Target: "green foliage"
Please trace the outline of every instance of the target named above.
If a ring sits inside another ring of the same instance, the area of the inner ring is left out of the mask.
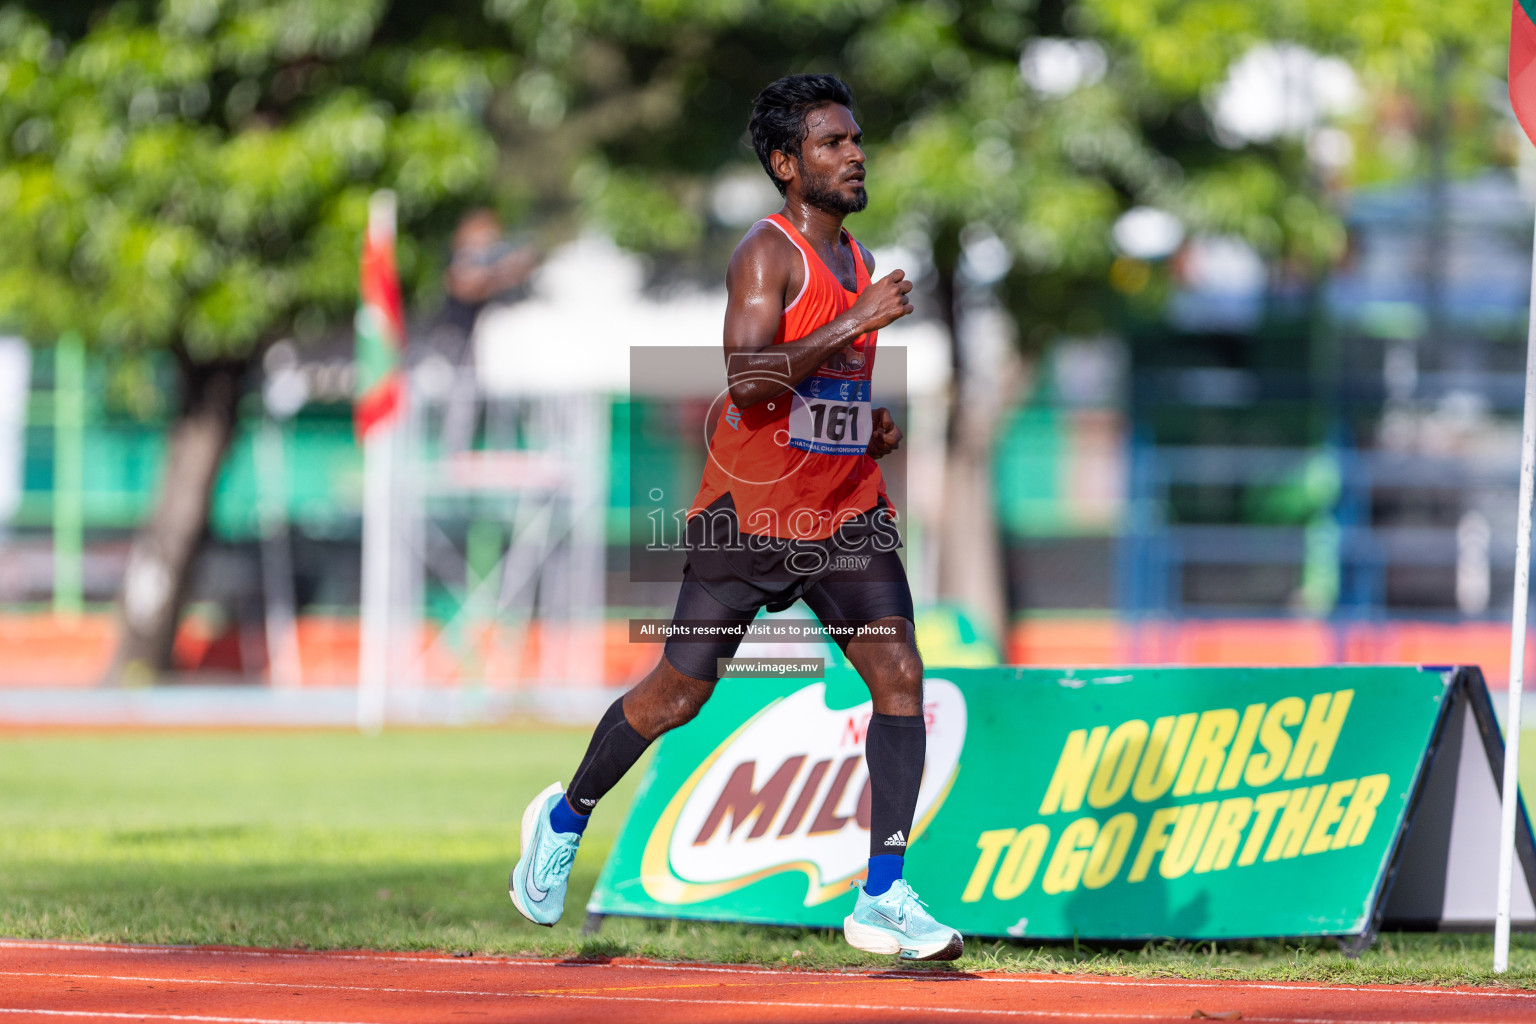
[[[697,244],[701,237],[700,222],[667,186],[653,177],[622,169],[609,168],[597,159],[578,170],[572,182],[587,219],[603,225],[619,245],[640,249],[686,250]]]
[[[1132,47],[1153,78],[1169,91],[1193,96],[1221,79],[1229,63],[1257,42],[1291,41],[1345,57],[1378,82],[1402,85],[1422,80],[1441,56],[1454,51],[1485,73],[1500,71],[1507,46],[1510,6],[1501,0],[1471,0],[1453,5],[1430,0],[1305,0],[1299,2],[1228,0],[1083,0],[1095,25]]]
[[[1459,175],[1513,162],[1518,135],[1499,95],[1506,68],[1510,5],[1499,0],[1446,4],[1428,0],[1306,0],[1299,2],[1219,0],[1081,0],[1093,31],[1111,38],[1138,62],[1157,91],[1175,99],[1194,101],[1209,97],[1233,61],[1257,44],[1296,43],[1345,60],[1360,74],[1367,93],[1366,108],[1345,123],[1356,152],[1350,182],[1362,184],[1426,175],[1428,156],[1425,141],[1437,105],[1446,107],[1450,172]],[[1314,230],[1300,225],[1295,234],[1301,252],[1337,253],[1337,238],[1308,238]],[[1305,170],[1295,159],[1268,147],[1261,151],[1281,157],[1275,165],[1296,172]]]
[[[278,332],[310,335],[349,314],[366,193],[391,186],[402,196],[402,264],[409,282],[425,284],[454,209],[487,197],[540,218],[555,235],[591,222],[626,244],[716,273],[738,230],[711,214],[713,183],[755,161],[743,134],[752,98],[765,83],[789,71],[834,71],[853,84],[871,155],[871,208],[854,225],[870,242],[928,240],[943,273],[954,271],[962,231],[984,227],[1008,246],[1014,265],[1001,289],[1028,339],[1093,327],[1129,281],[1143,303],[1166,291],[1159,267],[1114,273],[1110,226],[1130,206],[1155,205],[1179,215],[1191,233],[1235,234],[1298,271],[1314,273],[1340,254],[1344,240],[1322,176],[1297,138],[1245,143],[1217,137],[1210,106],[1232,63],[1260,43],[1295,43],[1348,60],[1363,76],[1370,102],[1344,126],[1355,143],[1357,182],[1423,173],[1425,109],[1446,102],[1452,172],[1511,158],[1510,136],[1484,95],[1503,66],[1508,4],[1362,0],[456,0],[167,0],[135,7],[15,0],[0,16],[0,227],[16,244],[0,275],[0,315],[40,339],[72,326],[102,344],[186,347],[200,357],[242,353]],[[1021,75],[1021,53],[1045,37],[1088,45],[1103,64],[1074,87],[1040,91]]]
[[[356,300],[357,257],[370,192],[391,187],[399,197],[402,268],[409,281],[421,282],[433,261],[421,255],[451,211],[488,194],[496,151],[481,114],[499,58],[439,46],[427,49],[376,44],[386,5],[378,0],[166,0],[150,15],[129,4],[103,9],[76,40],[57,38],[45,23],[15,6],[0,10],[0,233],[11,243],[0,269],[0,317],[39,342],[72,328],[97,344],[133,350],[175,347],[195,361],[246,357],[263,342],[291,332],[308,338],[349,317]]]
[[[1453,150],[1453,167],[1475,167],[1500,159],[1496,113],[1480,98],[1501,69],[1509,11],[1490,0],[1452,6],[1427,0],[1060,0],[839,0],[658,0],[621,4],[584,0],[488,0],[487,16],[507,29],[519,58],[496,124],[530,204],[577,212],[635,248],[694,259],[715,272],[737,229],[711,220],[709,187],[724,170],[755,164],[742,136],[751,100],[760,86],[786,72],[830,70],[852,84],[871,157],[871,207],[853,226],[871,241],[926,239],[952,271],[962,229],[983,225],[1008,246],[1015,263],[1001,290],[1029,341],[1063,329],[1092,330],[1113,306],[1111,225],[1132,205],[1154,205],[1179,215],[1190,233],[1234,234],[1298,272],[1317,273],[1342,253],[1345,240],[1328,192],[1342,183],[1319,173],[1297,137],[1259,143],[1218,138],[1209,107],[1234,62],[1256,45],[1294,43],[1346,59],[1361,73],[1371,103],[1345,127],[1355,140],[1360,181],[1424,172],[1423,156],[1410,137],[1374,131],[1381,103],[1400,95],[1411,111],[1431,104],[1436,67],[1447,79],[1458,134],[1482,140]],[[1104,56],[1101,73],[1063,91],[1036,91],[1019,72],[1022,48],[1040,36],[1090,43]],[[1126,274],[1141,302],[1167,292],[1160,268]]]

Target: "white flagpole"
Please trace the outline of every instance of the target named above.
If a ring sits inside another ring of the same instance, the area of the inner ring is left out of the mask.
[[[357,718],[359,729],[366,733],[377,733],[382,729],[385,718],[389,670],[391,588],[393,544],[393,424],[379,424],[370,431],[364,440],[364,488],[362,564],[363,573]]]
[[[1533,483],[1536,478],[1536,243],[1533,243],[1532,298],[1528,322],[1528,346],[1523,415],[1522,445],[1508,701],[1504,728],[1505,742],[1494,961],[1495,972],[1507,971],[1510,934],[1510,914],[1518,788],[1519,748],[1529,586]]]
[[[362,534],[362,580],[357,724],[364,733],[378,733],[385,721],[389,672],[391,587],[394,542],[393,499],[395,420],[394,416],[368,430],[364,438],[364,492]],[[379,191],[370,200],[368,232],[371,237],[386,236],[392,248],[396,229],[396,206],[393,192]]]

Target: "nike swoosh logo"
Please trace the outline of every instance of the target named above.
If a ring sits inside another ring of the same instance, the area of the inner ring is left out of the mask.
[[[530,898],[535,902],[542,902],[547,896],[549,891],[538,888],[533,879],[534,858],[530,855],[529,862],[525,872],[525,887]]]
[[[893,918],[885,914],[877,908],[871,908],[875,914],[889,922],[895,927],[899,929],[904,929],[905,923],[905,918],[904,914],[897,917]]]

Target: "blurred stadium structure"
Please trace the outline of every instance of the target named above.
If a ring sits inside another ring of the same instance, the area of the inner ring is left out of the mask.
[[[881,267],[906,266],[918,279],[920,317],[882,340],[905,349],[907,553],[926,655],[934,665],[1002,660],[1026,664],[1428,662],[1481,664],[1495,684],[1505,677],[1531,220],[1531,160],[1522,141],[1500,168],[1457,151],[1444,109],[1388,92],[1370,107],[1350,66],[1294,45],[1257,44],[1235,61],[1203,106],[1221,147],[1295,146],[1348,227],[1347,250],[1320,284],[1232,231],[1195,230],[1165,210],[1137,204],[1113,219],[1108,325],[1036,338],[1005,293],[1020,250],[980,221],[956,227],[950,274],[933,243],[882,226]],[[471,358],[434,349],[429,315],[415,321],[396,500],[404,571],[395,588],[403,655],[391,663],[399,717],[483,719],[521,710],[584,715],[652,665],[657,648],[628,642],[627,619],[668,613],[674,589],[630,571],[635,457],[691,495],[703,456],[701,437],[683,427],[707,392],[649,392],[630,379],[632,349],[693,344],[714,361],[723,299],[717,259],[703,273],[622,250],[626,229],[597,218],[551,251],[527,296],[481,315]],[[271,346],[244,400],[174,653],[179,678],[318,693],[353,686],[357,670],[361,459],[351,431],[351,337],[334,328],[316,344]],[[124,374],[150,375],[150,389],[173,390],[169,363],[135,362],[67,338],[0,342],[0,687],[89,689],[109,671],[130,537],[149,512],[165,457],[166,415],[118,399]],[[1116,41],[1039,37],[1015,46],[1007,65],[1041,103],[1104,84]],[[772,190],[737,152],[707,193],[712,229],[723,238],[773,207]],[[1364,133],[1418,147],[1407,172],[1348,189],[1339,184]],[[954,498],[956,436],[983,423],[978,486]],[[970,548],[941,544],[942,527],[963,521]],[[1061,303],[1100,303],[1061,287]]]
[[[995,468],[1013,622],[1003,656],[1025,663],[1499,660],[1511,565],[1520,383],[1517,346],[1415,347],[1408,371],[1400,349],[1420,314],[1402,268],[1414,258],[1401,236],[1424,212],[1422,191],[1406,189],[1360,200],[1353,212],[1357,254],[1318,310],[1265,293],[1262,279],[1236,287],[1195,277],[1174,299],[1170,319],[1128,336],[1062,342],[1043,364],[1032,397],[1009,413]],[[618,685],[648,668],[656,650],[627,644],[627,616],[666,614],[669,586],[632,581],[626,571],[631,424],[655,423],[642,444],[686,491],[702,460],[700,438],[664,423],[677,400],[711,396],[632,393],[629,348],[692,342],[711,366],[723,293],[716,288],[656,300],[643,294],[639,261],[591,235],[554,253],[529,300],[486,313],[473,365],[456,366],[432,352],[414,357],[398,502],[409,569],[399,588],[421,635],[395,680],[408,690],[458,685],[505,691],[530,682],[582,689]],[[355,671],[359,460],[349,428],[345,347],[326,359],[280,347],[269,355],[265,406],[251,406],[215,503],[214,544],[202,566],[194,610],[177,643],[181,668],[200,673],[271,674],[275,685],[349,685]],[[58,369],[14,342],[4,348],[7,388],[33,387],[28,420],[8,423],[11,524],[4,547],[10,684],[92,685],[111,656],[101,609],[120,585],[126,533],[143,513],[159,450],[155,425],[130,426],[101,409],[99,384],[71,399]],[[1525,209],[1511,180],[1490,176],[1448,188],[1456,236],[1446,313],[1465,329],[1516,328],[1524,315]],[[934,325],[919,322],[887,339],[908,349],[907,379],[919,404],[909,422],[912,514],[908,551],[915,592],[930,607],[936,598],[932,550],[920,540],[938,505],[947,360]],[[268,621],[283,618],[287,594],[296,595],[299,662],[284,669]],[[475,394],[475,442],[455,449],[449,408],[467,392]],[[77,493],[51,484],[74,444],[84,465]],[[582,284],[600,278],[612,291],[601,311],[584,308]],[[1362,420],[1381,424],[1379,446],[1348,445]],[[54,544],[77,514],[86,544]],[[78,428],[58,412],[83,399],[88,411]],[[1332,373],[1311,363],[1348,352],[1349,365]],[[581,333],[603,344],[553,345]]]

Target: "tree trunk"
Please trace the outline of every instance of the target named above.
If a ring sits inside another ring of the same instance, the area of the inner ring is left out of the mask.
[[[193,564],[206,533],[213,489],[233,435],[241,382],[248,365],[243,360],[196,364],[179,352],[181,405],[170,431],[165,466],[154,511],[131,545],[120,603],[121,638],[109,679],[120,685],[145,685],[170,668],[173,644]]]
[[[952,427],[946,456],[945,473],[946,510],[941,531],[938,587],[940,596],[964,608],[980,630],[996,639],[1000,653],[1005,647],[1008,622],[1005,569],[995,510],[995,498],[992,478],[994,445],[1003,410],[998,403],[963,399],[952,412]]]
[[[999,538],[992,483],[992,458],[997,428],[1015,389],[1017,356],[1010,349],[1003,357],[987,361],[1003,365],[978,365],[974,353],[968,353],[963,332],[975,325],[967,325],[963,289],[956,275],[960,249],[958,232],[940,232],[934,243],[935,295],[950,338],[953,370],[944,477],[944,510],[939,531],[938,596],[963,608],[981,630],[996,638],[1001,652],[1006,643],[1007,607],[1002,549]]]

